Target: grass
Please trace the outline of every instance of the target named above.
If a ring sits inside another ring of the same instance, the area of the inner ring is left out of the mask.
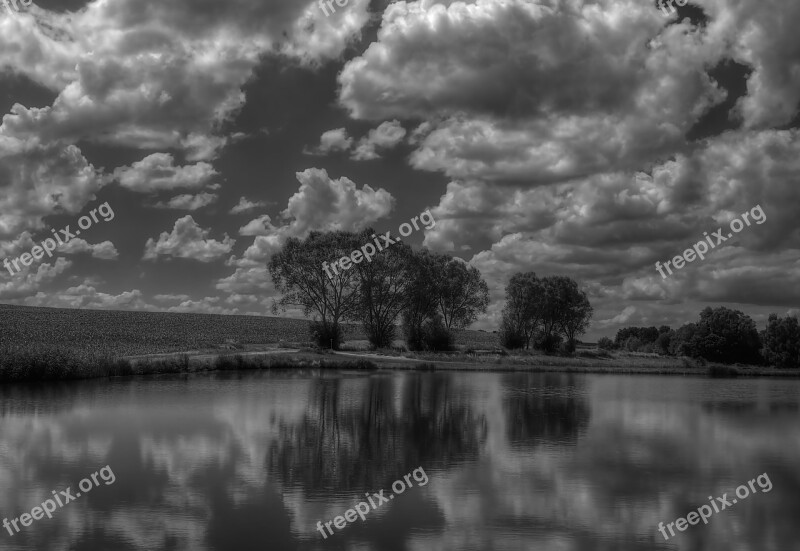
[[[0,348],[0,383],[18,382],[90,379],[161,374],[185,374],[211,371],[305,369],[328,370],[374,370],[379,367],[374,363],[363,359],[353,360],[341,360],[322,358],[312,354],[256,356],[244,356],[237,354],[223,354],[208,361],[202,361],[184,354],[168,358],[132,360],[96,356],[55,349],[34,352],[6,347]]]

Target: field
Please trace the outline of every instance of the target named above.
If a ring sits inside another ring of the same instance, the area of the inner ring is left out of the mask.
[[[100,356],[115,357],[190,351],[207,351],[283,343],[306,347],[310,339],[306,320],[269,317],[147,312],[110,311],[21,307],[0,304],[0,346],[8,343],[34,350],[52,349]],[[496,334],[477,331],[464,331],[457,334],[457,344],[474,348],[491,348],[497,345]],[[346,335],[347,341],[360,341],[366,339],[359,327],[350,327]]]

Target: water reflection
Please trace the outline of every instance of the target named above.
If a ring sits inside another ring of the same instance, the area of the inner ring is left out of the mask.
[[[0,548],[11,550],[341,550],[511,550],[794,549],[800,534],[795,518],[800,490],[797,463],[800,458],[800,382],[789,380],[717,380],[659,377],[582,376],[569,374],[473,374],[411,373],[361,375],[244,373],[142,380],[0,387],[0,517],[15,518],[48,498],[51,490],[67,488],[106,464],[112,466],[117,482],[99,488],[12,537],[0,532]],[[314,526],[344,513],[369,492],[376,492],[421,465],[431,479],[427,487],[415,487],[361,521],[324,541]],[[660,521],[669,522],[766,471],[774,484],[772,492],[758,494],[666,542],[655,529]]]

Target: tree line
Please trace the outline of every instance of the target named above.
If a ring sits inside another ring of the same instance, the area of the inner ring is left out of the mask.
[[[272,305],[274,311],[296,306],[312,318],[311,335],[320,346],[340,349],[345,325],[356,322],[361,322],[372,348],[390,348],[398,330],[398,321],[407,344],[411,350],[449,350],[453,343],[453,331],[467,327],[486,311],[489,301],[489,290],[479,271],[459,259],[425,250],[415,251],[407,245],[399,242],[383,250],[368,261],[361,260],[349,269],[338,271],[332,278],[324,272],[323,264],[345,256],[373,240],[375,233],[370,227],[360,232],[312,232],[306,239],[290,238],[279,253],[275,254],[268,263],[268,269],[276,288],[283,296]]]
[[[675,331],[668,326],[654,327],[626,327],[618,330],[614,340],[604,337],[597,342],[601,349],[619,349],[631,351],[658,353],[662,355],[685,356],[723,363],[765,364],[785,368],[800,368],[800,325],[796,317],[788,316],[782,318],[775,314],[770,314],[766,329],[759,332],[753,319],[742,312],[724,307],[713,308],[707,307],[702,311],[698,322],[685,324]]]
[[[507,348],[536,348],[549,353],[558,350],[568,353],[575,351],[577,337],[586,331],[593,313],[593,309],[585,292],[580,289],[577,282],[566,276],[537,277],[534,272],[514,274],[506,287],[506,303],[502,313],[500,336],[501,344]]]

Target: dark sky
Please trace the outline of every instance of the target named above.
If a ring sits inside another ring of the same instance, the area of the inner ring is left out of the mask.
[[[763,327],[768,312],[798,312],[800,256],[798,107],[800,103],[800,4],[786,0],[705,0],[666,17],[656,4],[637,0],[506,0],[397,2],[353,0],[326,17],[318,4],[294,0],[107,0],[103,2],[43,1],[15,12],[0,7],[0,256],[14,260],[48,237],[107,201],[114,220],[97,222],[57,252],[16,273],[0,270],[0,303],[47,306],[268,315],[275,292],[264,265],[289,236],[304,237],[311,229],[392,230],[430,207],[437,226],[411,234],[407,242],[458,256],[480,269],[493,294],[489,312],[474,327],[495,328],[507,280],[517,271],[571,275],[586,289],[596,310],[589,338],[613,334],[620,325],[677,325],[694,320],[705,305],[725,305],[746,311]],[[767,220],[748,226],[706,255],[663,279],[656,268],[720,228],[760,206]]]

